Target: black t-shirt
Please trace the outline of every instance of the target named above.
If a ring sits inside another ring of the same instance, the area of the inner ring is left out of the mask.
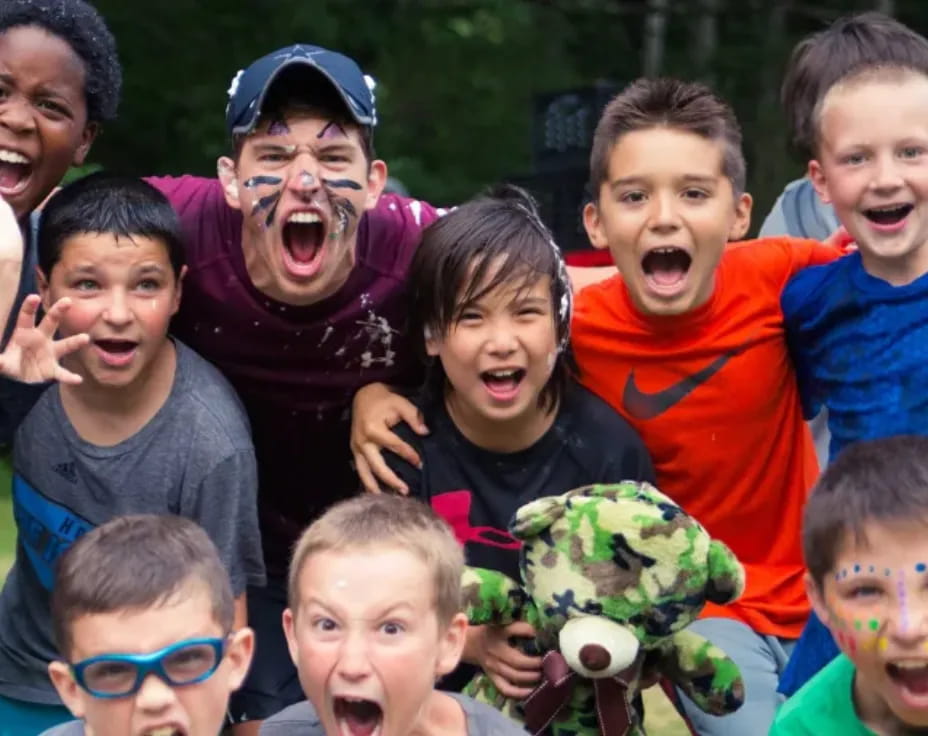
[[[464,437],[450,418],[443,401],[417,402],[431,433],[422,438],[403,423],[396,428],[397,433],[417,450],[424,465],[421,472],[391,452],[385,452],[387,464],[409,485],[411,495],[429,502],[433,509],[449,523],[465,549],[466,563],[503,572],[516,580],[519,576],[519,551],[521,544],[505,530],[517,509],[531,501],[593,483],[639,480],[654,482],[654,469],[644,444],[632,427],[603,401],[577,384],[571,384],[563,397],[556,418],[547,432],[530,447],[513,453],[498,453],[478,447]]]

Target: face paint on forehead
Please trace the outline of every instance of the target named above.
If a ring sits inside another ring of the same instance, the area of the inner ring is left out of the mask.
[[[335,188],[345,188],[358,191],[362,190],[362,185],[354,180],[348,179],[322,179],[323,183],[327,186]]]
[[[343,137],[348,138],[347,134],[340,124],[335,121],[329,121],[316,136],[319,139]]]
[[[267,128],[266,134],[273,136],[288,135],[291,131],[284,120],[279,118],[273,120]]]

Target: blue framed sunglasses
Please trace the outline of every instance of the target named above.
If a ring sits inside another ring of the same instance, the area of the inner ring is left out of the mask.
[[[154,674],[170,686],[180,686],[191,685],[205,680],[215,672],[224,657],[226,638],[197,638],[179,641],[157,651],[146,654],[108,654],[96,656],[71,665],[71,670],[78,685],[95,698],[116,698],[128,696],[137,692],[148,675]]]

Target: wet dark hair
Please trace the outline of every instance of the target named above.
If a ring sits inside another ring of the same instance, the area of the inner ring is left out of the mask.
[[[67,240],[80,234],[111,234],[122,237],[144,236],[163,242],[175,275],[179,276],[185,261],[185,256],[180,224],[176,213],[164,195],[152,186],[139,179],[97,172],[69,184],[54,195],[44,207],[38,230],[38,265],[45,276],[49,277],[53,268],[60,258],[62,249]]]
[[[804,512],[803,545],[806,564],[816,585],[821,589],[826,576],[833,572],[842,547],[850,537],[858,544],[866,544],[865,525],[870,522],[896,524],[916,521],[928,524],[928,436],[897,436],[890,438],[860,442],[849,446],[827,467],[810,495]]]
[[[373,131],[371,127],[359,125],[352,117],[344,101],[329,81],[318,72],[309,67],[298,65],[283,70],[269,88],[262,104],[260,116],[256,126],[267,120],[281,119],[290,110],[296,108],[307,108],[329,116],[346,130],[352,128],[358,130],[361,142],[361,148],[369,164],[374,160]],[[238,135],[233,139],[235,161],[237,161],[248,135]]]
[[[42,29],[66,42],[83,63],[85,70],[85,96],[89,122],[102,122],[116,118],[122,82],[122,72],[114,39],[103,19],[93,6],[81,0],[3,0],[0,4],[0,34],[17,27],[34,26]]]
[[[503,185],[462,205],[439,219],[425,230],[411,266],[410,332],[429,366],[426,390],[439,397],[447,388],[447,378],[439,360],[427,358],[425,347],[426,329],[436,336],[444,335],[455,326],[464,310],[501,286],[515,283],[528,290],[543,276],[550,277],[551,308],[560,350],[550,377],[539,398],[542,407],[549,410],[557,405],[575,369],[568,342],[571,292],[564,265],[550,232],[540,220],[535,203],[525,191],[512,185]],[[487,279],[498,261],[500,267]]]
[[[826,94],[836,84],[865,72],[886,69],[908,70],[928,75],[928,40],[895,19],[877,12],[868,12],[838,19],[825,29],[809,36],[799,42],[792,51],[781,88],[781,98],[793,147],[806,159],[813,159],[819,140],[820,107]]]
[[[82,616],[152,608],[171,602],[191,584],[204,585],[209,595],[213,618],[225,632],[230,632],[234,622],[234,600],[229,576],[212,541],[203,529],[187,518],[171,515],[146,515],[117,517],[83,535],[63,554],[56,566],[56,580],[51,600],[51,608],[55,640],[62,655],[69,659],[73,644],[70,630],[75,620]]]
[[[635,131],[661,127],[689,132],[723,145],[722,173],[730,180],[735,195],[740,196],[746,189],[746,165],[742,149],[742,137],[740,127],[732,108],[704,84],[667,78],[642,78],[633,82],[607,104],[595,129],[590,159],[590,187],[594,200],[598,200],[601,185],[608,180],[609,159],[614,147],[622,136]]]

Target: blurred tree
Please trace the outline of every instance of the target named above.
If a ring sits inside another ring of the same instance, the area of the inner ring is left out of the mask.
[[[873,9],[889,10],[921,32],[928,32],[928,4],[922,0],[465,0],[256,0],[234,4],[223,0],[167,0],[141,5],[123,0],[94,0],[116,34],[126,74],[121,118],[107,128],[93,151],[93,162],[132,173],[213,173],[216,158],[229,148],[222,123],[228,85],[235,72],[263,54],[292,42],[309,42],[340,50],[356,58],[376,79],[380,122],[375,137],[378,154],[388,161],[391,171],[415,194],[439,203],[458,202],[492,181],[531,170],[532,111],[535,95],[611,81],[625,84],[647,68],[665,74],[710,80],[733,104],[743,124],[757,222],[787,180],[803,172],[804,163],[789,157],[779,109],[778,86],[789,50],[798,39],[844,13]]]

